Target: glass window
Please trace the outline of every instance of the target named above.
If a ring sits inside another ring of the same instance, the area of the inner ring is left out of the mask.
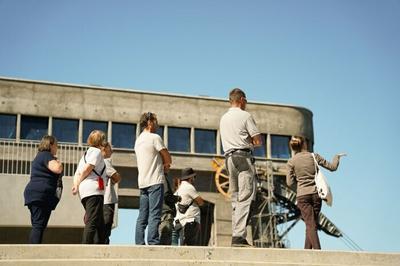
[[[120,123],[114,123],[113,121],[112,126],[112,143],[113,147],[118,148],[128,148],[133,149],[136,138],[136,125],[134,124]]]
[[[157,129],[156,134],[158,134],[163,140],[164,138],[164,126],[159,126]]]
[[[216,132],[215,130],[195,129],[195,152],[198,153],[204,153],[215,154],[216,152]]]
[[[87,142],[87,139],[90,133],[94,130],[100,130],[107,134],[108,124],[107,122],[96,121],[84,120],[83,123],[83,138],[82,142],[85,143]]]
[[[289,146],[290,137],[288,136],[271,135],[271,157],[274,158],[280,158],[289,159],[291,156],[291,154]]]
[[[53,117],[52,126],[52,135],[56,137],[59,142],[64,142],[77,143],[78,141],[79,120],[68,119],[54,118]]]
[[[1,124],[0,131],[0,138],[15,139],[16,137],[16,125],[17,117],[16,115],[0,114],[0,126]]]
[[[44,135],[48,134],[48,118],[46,117],[25,116],[21,116],[21,139],[37,140],[41,140],[41,139]]]
[[[188,128],[168,127],[168,149],[171,151],[190,152],[190,129]]]
[[[259,157],[267,158],[266,157],[266,138],[267,140],[266,136],[268,135],[264,134],[261,134],[262,144],[262,146],[256,147],[254,149],[254,156]]]

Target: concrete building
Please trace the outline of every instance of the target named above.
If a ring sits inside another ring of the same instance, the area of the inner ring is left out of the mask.
[[[30,227],[30,213],[23,205],[23,191],[28,181],[30,172],[30,163],[36,154],[38,141],[45,134],[53,134],[59,141],[60,146],[58,154],[65,166],[64,189],[62,200],[52,215],[44,239],[44,243],[80,243],[83,229],[83,209],[78,198],[70,194],[73,173],[84,150],[87,136],[94,129],[100,129],[106,132],[109,140],[114,147],[113,163],[124,178],[119,187],[119,208],[138,208],[138,198],[136,158],[133,149],[134,141],[140,132],[138,125],[140,115],[148,111],[156,113],[161,126],[159,131],[172,155],[173,163],[170,177],[179,176],[180,170],[186,167],[193,167],[198,173],[196,185],[201,194],[208,204],[202,210],[203,244],[221,246],[230,244],[230,205],[228,200],[217,190],[223,188],[212,164],[214,158],[223,158],[219,130],[219,120],[229,107],[229,102],[225,99],[147,92],[143,91],[57,83],[0,77],[0,213],[0,243],[27,243]],[[247,109],[254,117],[265,141],[265,145],[254,152],[259,163],[268,163],[277,178],[284,179],[286,161],[291,157],[288,141],[292,135],[303,135],[313,143],[313,133],[312,112],[305,108],[294,106],[254,102],[249,102]]]

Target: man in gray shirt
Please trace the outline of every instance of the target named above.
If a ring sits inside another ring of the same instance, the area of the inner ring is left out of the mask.
[[[230,92],[229,97],[231,108],[222,117],[220,121],[220,129],[223,148],[225,152],[226,162],[226,167],[229,173],[229,191],[231,196],[232,206],[232,246],[249,246],[246,237],[246,231],[247,221],[249,217],[251,203],[255,198],[256,185],[254,159],[252,153],[255,146],[262,146],[261,135],[251,114],[245,111],[247,102],[246,95],[241,89],[235,88]]]

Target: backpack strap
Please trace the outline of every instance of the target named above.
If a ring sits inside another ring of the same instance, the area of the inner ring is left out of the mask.
[[[102,176],[102,175],[104,172],[106,168],[106,166],[104,163],[104,167],[102,169],[100,174],[96,172],[94,168],[91,170],[98,176]],[[88,151],[85,151],[84,156],[84,160],[85,164],[87,163],[86,158],[85,159],[87,152]]]

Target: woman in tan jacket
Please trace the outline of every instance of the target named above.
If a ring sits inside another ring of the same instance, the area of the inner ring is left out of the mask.
[[[318,219],[321,208],[322,202],[318,195],[316,188],[315,181],[316,168],[312,154],[308,151],[306,138],[295,136],[290,139],[290,146],[295,154],[287,163],[288,170],[287,175],[287,185],[291,186],[297,182],[297,205],[301,212],[301,215],[306,225],[305,249],[321,249],[320,243],[317,231]],[[335,171],[338,168],[340,157],[346,154],[338,154],[334,156],[332,163],[326,161],[323,157],[318,154],[314,153],[317,164],[331,171]]]

